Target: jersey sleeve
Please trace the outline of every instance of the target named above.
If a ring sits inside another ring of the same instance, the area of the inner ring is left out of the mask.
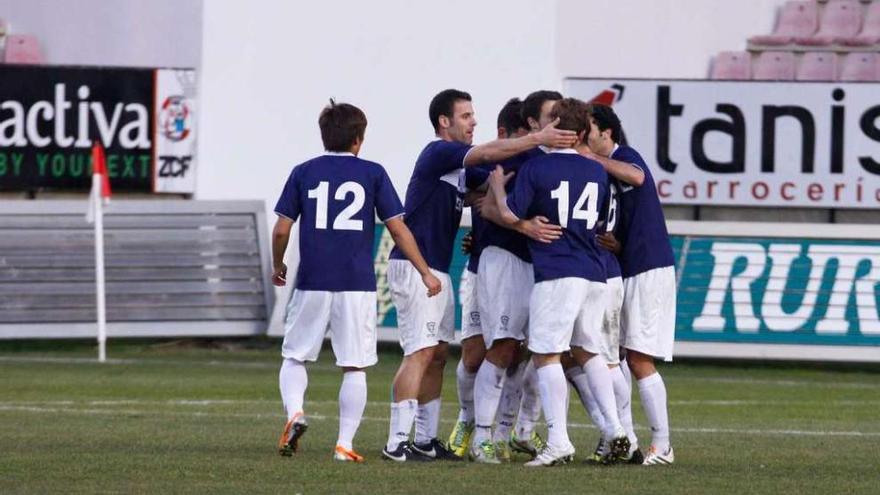
[[[532,168],[529,164],[521,167],[518,173],[519,177],[515,179],[513,191],[507,197],[507,204],[512,213],[521,219],[525,219],[527,215],[535,194],[535,186],[531,172]]]
[[[274,210],[277,215],[296,221],[301,213],[301,204],[299,190],[299,166],[291,172],[279,198],[277,202]]]
[[[404,208],[394,187],[386,171],[379,165],[379,174],[376,182],[375,199],[375,204],[376,212],[383,223],[393,218],[404,214]]]
[[[466,188],[470,190],[477,189],[487,181],[491,172],[483,167],[469,167],[465,169],[465,182]]]
[[[455,170],[463,168],[465,157],[473,146],[454,141],[440,141],[432,148],[430,157],[423,162],[423,168],[420,172],[426,176],[439,178]]]
[[[611,158],[615,160],[630,164],[644,171],[646,170],[646,166],[642,157],[635,149],[627,146],[622,146],[617,149]]]

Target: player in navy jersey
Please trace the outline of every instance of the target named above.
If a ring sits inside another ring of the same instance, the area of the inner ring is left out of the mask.
[[[645,466],[674,463],[674,453],[670,444],[666,387],[654,364],[654,358],[671,361],[673,353],[676,301],[676,288],[673,255],[660,202],[650,170],[640,155],[631,147],[619,144],[622,137],[620,120],[610,106],[594,105],[590,109],[591,118],[601,132],[588,142],[594,156],[621,184],[617,238],[621,244],[619,258],[624,286],[624,299],[621,312],[621,345],[626,349],[627,363],[637,381],[643,406],[652,431],[652,441],[644,461]]]
[[[620,455],[628,450],[629,442],[617,416],[610,373],[601,352],[600,337],[606,297],[606,275],[600,247],[595,239],[608,212],[608,176],[600,164],[582,156],[572,147],[551,149],[547,155],[534,158],[520,168],[513,192],[508,196],[503,183],[510,178],[499,165],[490,177],[491,195],[496,208],[484,209],[491,220],[508,225],[540,214],[563,228],[560,240],[549,243],[528,242],[534,269],[535,284],[531,294],[529,310],[529,346],[537,370],[545,419],[548,426],[548,442],[536,458],[525,466],[548,466],[568,462],[576,452],[567,434],[567,384],[560,361],[561,354],[569,350],[588,375],[590,386],[613,432],[608,440],[613,456]],[[560,119],[559,128],[574,130],[582,141],[590,130],[584,102],[569,98],[561,100],[554,105],[552,114]]]
[[[454,241],[461,216],[464,173],[464,167],[498,162],[539,145],[559,146],[571,145],[577,138],[574,133],[549,126],[543,131],[518,138],[497,140],[475,147],[471,145],[476,122],[470,95],[460,90],[443,90],[432,99],[428,114],[437,138],[426,146],[418,157],[407,190],[405,204],[405,220],[434,274],[441,280],[444,288],[437,298],[428,299],[417,285],[417,279],[412,264],[405,260],[401,251],[395,247],[390,254],[387,275],[393,301],[397,309],[400,342],[405,355],[393,383],[389,437],[383,452],[384,458],[396,461],[421,460],[441,458],[458,459],[437,438],[443,371],[454,328],[454,303],[448,274]],[[516,227],[539,237],[545,227],[534,222],[518,222]],[[409,444],[409,434],[415,422],[415,442]]]
[[[450,450],[459,457],[463,457],[467,452],[474,427],[474,383],[476,375],[485,356],[486,348],[483,338],[482,323],[477,294],[477,275],[481,253],[485,242],[484,235],[488,222],[479,215],[475,206],[471,214],[472,228],[469,236],[470,244],[467,250],[470,258],[461,278],[460,295],[462,310],[462,331],[460,341],[462,355],[456,370],[456,380],[460,408],[458,419],[450,435],[447,443]],[[502,107],[497,119],[497,139],[521,137],[529,132],[521,114],[522,101],[518,98],[512,98]],[[482,197],[492,165],[482,165],[467,168],[465,180],[467,190],[466,203],[469,196],[475,199]]]
[[[523,378],[526,366],[519,366],[524,357],[521,344],[527,339],[529,296],[534,279],[527,237],[515,231],[490,223],[484,231],[484,249],[478,273],[478,297],[483,329],[483,339],[488,350],[475,379],[475,431],[471,445],[471,456],[476,462],[495,463],[510,459],[510,433],[521,402]],[[562,99],[562,95],[554,91],[537,91],[528,95],[522,106],[522,120],[534,132],[540,131],[553,120],[550,115],[555,102]],[[539,148],[509,158],[500,164],[506,173],[515,173],[506,186],[509,193],[517,181],[516,173],[525,162],[544,153]],[[528,450],[534,457],[537,453],[529,435],[513,444],[520,450]],[[539,449],[541,440],[536,438]],[[493,433],[493,422],[497,425]]]
[[[618,205],[619,187],[617,179],[609,174],[609,210],[605,228],[606,232],[596,238],[603,247],[602,256],[606,271],[607,301],[603,321],[601,340],[602,355],[608,363],[611,374],[618,416],[630,442],[630,450],[620,459],[611,458],[605,435],[601,435],[594,452],[587,462],[606,464],[618,461],[640,464],[645,460],[638,448],[638,441],[634,432],[630,405],[631,397],[631,388],[628,371],[625,364],[621,367],[619,347],[620,341],[620,316],[624,294],[620,266],[612,246],[608,248],[608,240],[615,240],[613,235],[618,222]],[[563,356],[563,365],[567,379],[575,388],[582,403],[596,426],[602,432],[608,428],[597,400],[590,390],[586,374],[570,356]],[[605,152],[610,141],[602,140],[603,135],[610,135],[610,129],[600,129],[594,119],[590,118],[590,131],[585,142],[578,146],[578,151],[586,156],[594,156],[588,144],[592,143],[600,153]]]
[[[300,219],[299,264],[293,293],[288,307],[282,351],[283,362],[279,375],[280,391],[288,419],[279,441],[279,452],[288,457],[297,451],[299,439],[308,427],[302,408],[308,379],[304,362],[316,361],[328,326],[337,366],[344,372],[340,392],[339,434],[334,453],[335,460],[363,462],[363,458],[353,450],[352,441],[362,418],[367,394],[365,369],[377,363],[376,339],[377,301],[372,251],[374,238],[374,216],[378,215],[385,224],[397,245],[419,273],[425,296],[434,296],[441,291],[440,281],[432,274],[402,216],[405,211],[382,165],[357,158],[363,141],[367,120],[362,110],[348,104],[337,104],[331,101],[318,118],[326,154],[294,167],[274,208],[278,217],[273,233],[273,283],[278,286],[286,285],[287,268],[283,261],[293,223]]]

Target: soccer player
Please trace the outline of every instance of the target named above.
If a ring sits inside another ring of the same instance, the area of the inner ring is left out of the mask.
[[[407,190],[405,204],[405,219],[429,265],[444,287],[436,298],[427,298],[418,285],[413,265],[403,258],[403,252],[396,248],[391,251],[387,275],[393,301],[397,309],[400,341],[404,356],[393,383],[389,437],[383,452],[384,458],[396,461],[443,459],[460,459],[445,448],[437,438],[443,372],[454,327],[454,307],[450,279],[448,274],[454,241],[461,215],[463,184],[463,167],[498,162],[540,145],[555,146],[570,146],[577,138],[574,132],[556,129],[552,124],[540,132],[517,138],[497,140],[475,147],[471,145],[476,122],[470,95],[458,90],[451,89],[438,92],[429,105],[429,118],[437,138],[426,146],[418,157]],[[516,222],[515,228],[540,238],[546,227],[534,221]],[[415,442],[409,445],[409,434],[414,422],[416,426]]]
[[[582,156],[572,147],[550,149],[547,155],[534,158],[521,167],[513,193],[508,197],[503,184],[509,178],[500,166],[490,175],[491,192],[496,208],[487,210],[489,218],[509,225],[533,215],[541,215],[562,227],[563,235],[558,241],[544,244],[530,242],[535,279],[529,306],[529,345],[537,371],[548,434],[547,446],[527,466],[548,466],[568,462],[576,452],[567,433],[567,384],[560,361],[561,354],[570,349],[574,358],[583,366],[604,415],[609,418],[614,437],[609,439],[613,456],[625,452],[630,446],[617,417],[610,375],[599,345],[606,294],[604,266],[595,236],[607,212],[608,177],[601,165]],[[568,98],[555,103],[551,116],[560,118],[559,128],[576,131],[582,141],[590,130],[585,102]]]
[[[666,387],[654,364],[654,359],[672,360],[674,340],[676,289],[673,255],[660,202],[650,170],[639,153],[631,147],[619,144],[622,136],[620,120],[611,107],[595,104],[590,107],[591,118],[601,132],[589,141],[592,157],[601,163],[606,170],[620,181],[618,237],[622,246],[619,257],[624,287],[624,299],[621,312],[621,345],[626,349],[627,363],[637,381],[644,410],[652,431],[652,441],[644,460],[644,465],[660,465],[674,463],[674,454],[669,437],[668,412]]]
[[[484,243],[484,233],[488,222],[481,217],[474,207],[472,215],[472,229],[469,236],[468,263],[461,280],[460,295],[462,310],[461,358],[456,371],[458,395],[460,407],[458,419],[449,437],[448,444],[449,448],[455,455],[462,457],[466,454],[474,427],[474,384],[478,371],[486,353],[486,345],[483,340],[482,321],[477,296],[477,276],[480,259]],[[522,101],[518,98],[512,98],[502,108],[497,118],[497,139],[521,137],[529,132],[521,116]],[[481,195],[480,189],[484,187],[491,171],[491,164],[466,168],[466,185],[470,194]]]
[[[506,409],[520,401],[509,400],[509,396],[521,397],[523,372],[518,368],[523,356],[519,349],[528,335],[529,297],[534,281],[534,277],[527,237],[510,229],[490,223],[484,231],[484,248],[478,273],[478,296],[485,344],[488,350],[476,376],[474,400],[475,412],[475,430],[471,446],[471,457],[477,462],[494,464],[511,458],[508,443],[512,420],[503,417],[504,426],[499,425],[498,437],[493,436],[492,427],[497,415],[503,392],[507,391]],[[527,124],[537,133],[553,120],[550,116],[554,103],[563,98],[559,93],[551,91],[538,91],[529,95],[523,104],[522,114]],[[544,153],[536,148],[517,155],[501,163],[505,172],[515,174],[505,187],[509,192],[517,181],[516,173],[525,162]]]
[[[339,395],[339,433],[334,454],[335,460],[363,462],[363,457],[354,451],[352,441],[361,421],[367,398],[365,369],[377,363],[376,338],[377,302],[372,250],[374,237],[374,214],[382,219],[400,250],[411,262],[420,279],[424,296],[433,296],[441,292],[441,282],[430,270],[402,217],[404,210],[386,172],[381,165],[357,157],[363,143],[367,122],[365,114],[355,106],[332,101],[320,114],[319,123],[325,154],[296,166],[291,173],[275,208],[278,217],[273,232],[273,283],[278,286],[286,285],[287,268],[283,260],[294,221],[301,218],[299,246],[300,260],[293,295],[289,303],[282,351],[283,361],[279,375],[280,391],[288,419],[279,442],[279,454],[289,456],[297,451],[299,440],[308,427],[302,406],[308,381],[305,363],[316,361],[328,326],[337,366],[344,372]]]

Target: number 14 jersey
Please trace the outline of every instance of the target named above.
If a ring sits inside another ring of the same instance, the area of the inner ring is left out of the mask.
[[[508,207],[518,218],[525,219],[540,215],[563,227],[563,234],[561,238],[548,244],[529,240],[529,249],[532,256],[536,283],[567,277],[577,277],[605,284],[606,276],[601,249],[596,240],[596,232],[604,232],[604,225],[608,210],[608,176],[601,164],[580,155],[573,149],[552,150],[548,154],[531,159],[520,168],[514,189],[507,199]]]
[[[275,208],[275,214],[300,222],[299,245],[300,261],[294,288],[302,290],[341,291],[376,291],[376,282],[373,259],[375,229],[374,219],[376,214],[384,222],[404,213],[403,207],[384,168],[379,164],[360,159],[349,153],[329,153],[296,166],[290,174]]]

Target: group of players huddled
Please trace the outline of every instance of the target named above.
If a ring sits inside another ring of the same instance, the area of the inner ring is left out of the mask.
[[[511,98],[498,115],[498,139],[475,147],[472,143],[476,121],[470,95],[450,88],[434,96],[428,112],[436,137],[418,156],[402,205],[382,165],[358,158],[368,120],[361,110],[349,104],[332,102],[322,112],[318,121],[326,153],[293,168],[275,208],[278,218],[273,233],[273,284],[285,285],[287,268],[283,261],[293,223],[299,220],[299,266],[287,312],[279,383],[288,419],[279,441],[279,453],[292,456],[308,426],[302,407],[308,381],[305,363],[316,360],[328,328],[337,365],[344,372],[339,397],[339,434],[334,453],[335,460],[364,462],[351,445],[366,406],[366,368],[376,364],[377,297],[373,255],[375,215],[381,219],[394,241],[386,274],[396,310],[403,358],[393,382],[389,434],[382,458],[400,462],[470,459],[484,464],[510,461],[512,451],[530,454],[529,467],[569,463],[575,452],[567,431],[569,382],[600,432],[599,443],[587,460],[594,463],[672,464],[675,457],[669,439],[666,388],[653,360],[672,358],[676,291],[672,252],[653,178],[641,155],[626,144],[619,118],[610,107],[565,97],[554,91],[536,91],[522,100]],[[454,332],[454,299],[449,271],[463,206],[472,206],[473,227],[464,244],[471,257],[461,282],[462,322],[462,356],[456,371],[460,413],[446,443],[438,438],[443,373]],[[631,376],[635,376],[652,436],[650,446],[643,454],[634,431],[631,408]],[[543,414],[548,433],[546,442],[534,429]]]

